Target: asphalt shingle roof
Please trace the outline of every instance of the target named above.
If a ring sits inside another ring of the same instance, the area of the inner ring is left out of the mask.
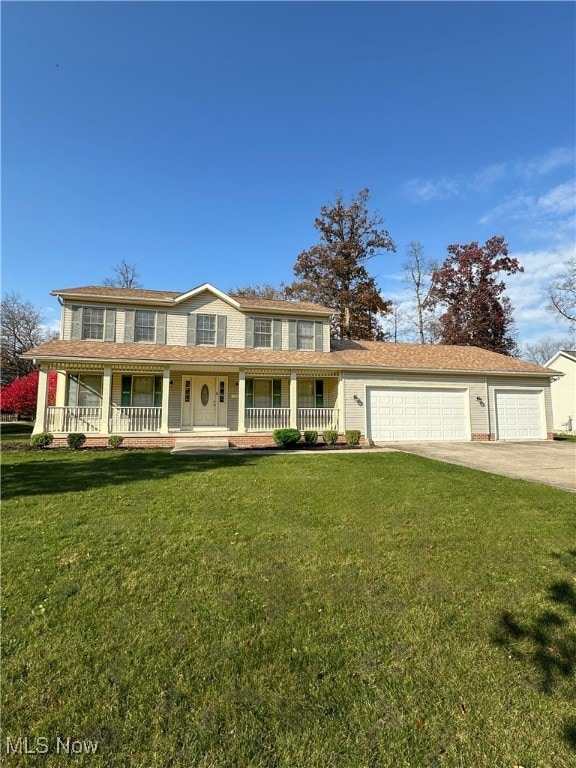
[[[333,342],[331,352],[289,351],[198,346],[185,346],[84,341],[53,340],[29,351],[25,357],[50,360],[142,361],[181,364],[247,365],[314,366],[342,369],[419,370],[467,372],[484,372],[552,375],[552,370],[535,364],[475,347],[358,341]]]

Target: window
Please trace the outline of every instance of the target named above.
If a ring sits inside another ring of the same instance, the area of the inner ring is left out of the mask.
[[[311,321],[297,321],[297,349],[308,350],[314,350],[314,323]]]
[[[216,315],[206,315],[198,314],[196,321],[196,345],[209,345],[214,346],[216,342]]]
[[[272,323],[271,319],[260,319],[256,318],[254,321],[254,347],[261,347],[272,348]]]
[[[127,375],[122,377],[121,405],[128,407],[157,407],[162,405],[162,377],[158,376],[133,376]]]
[[[87,306],[83,308],[82,317],[82,339],[93,339],[102,340],[104,337],[104,308],[96,308]]]
[[[68,401],[68,406],[93,407],[100,407],[102,400],[102,375],[95,375],[84,374],[80,375],[71,375],[69,378]]]
[[[155,339],[155,330],[156,312],[154,311],[142,310],[135,310],[134,342],[150,342],[154,343]]]
[[[312,379],[308,380],[304,379],[298,381],[298,407],[304,408],[324,407],[324,381],[321,379],[314,380]]]
[[[246,379],[246,389],[245,406],[248,408],[281,408],[281,379]]]

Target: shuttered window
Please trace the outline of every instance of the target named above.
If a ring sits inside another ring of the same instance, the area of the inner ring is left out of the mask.
[[[83,308],[82,317],[82,339],[87,339],[104,340],[105,312],[104,308],[87,306]]]
[[[125,407],[160,407],[162,404],[162,376],[136,376],[122,375],[121,405]]]
[[[246,408],[281,408],[281,379],[246,379],[245,388],[245,404]]]
[[[155,340],[156,312],[148,310],[135,310],[134,329],[134,342],[147,342],[154,343]]]

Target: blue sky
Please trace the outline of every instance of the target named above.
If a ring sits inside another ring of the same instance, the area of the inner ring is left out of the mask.
[[[443,261],[447,245],[503,235],[527,271],[508,280],[521,342],[565,332],[545,310],[544,285],[560,271],[574,247],[575,4],[564,2],[174,3],[2,2],[2,291],[16,290],[56,318],[57,302],[48,296],[50,289],[101,282],[122,258],[136,264],[145,287],[184,291],[207,280],[223,290],[249,283],[290,281],[297,254],[318,241],[313,222],[321,207],[340,191],[348,198],[366,186],[398,248],[396,254],[377,257],[368,265],[386,296],[402,301],[401,267],[409,240],[420,240],[428,257]]]

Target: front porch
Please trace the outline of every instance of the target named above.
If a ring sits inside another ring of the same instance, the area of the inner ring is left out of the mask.
[[[270,436],[275,429],[295,428],[301,431],[343,430],[342,415],[342,382],[338,372],[273,369],[267,370],[246,368],[211,370],[200,368],[185,370],[183,366],[159,369],[154,366],[131,366],[113,364],[101,367],[85,365],[74,369],[57,362],[40,370],[37,415],[34,433],[51,432],[57,439],[78,431],[92,438],[106,438],[111,435],[148,438],[215,433],[233,438],[249,435]],[[47,405],[47,379],[49,369],[58,370],[58,381],[55,405]]]

